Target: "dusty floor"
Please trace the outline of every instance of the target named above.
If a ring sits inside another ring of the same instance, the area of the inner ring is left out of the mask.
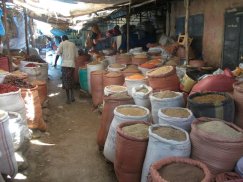
[[[92,112],[92,107],[90,98],[81,93],[79,89],[75,90],[75,95],[76,101],[70,105],[65,104],[65,94],[59,84],[61,83],[60,76],[60,68],[56,69],[52,67],[50,69],[51,76],[48,84],[49,94],[49,108],[51,111],[51,116],[48,117],[48,132],[42,133],[41,138],[32,141],[32,142],[27,153],[27,159],[29,166],[25,173],[22,176],[18,175],[14,182],[69,182],[89,182],[93,181],[100,182],[115,182],[116,180],[112,165],[107,163],[104,158],[102,153],[98,149],[96,142],[96,135],[98,130],[100,117],[102,117],[96,112]],[[27,178],[21,180],[20,178]]]

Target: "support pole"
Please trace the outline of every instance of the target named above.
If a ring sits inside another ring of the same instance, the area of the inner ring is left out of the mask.
[[[27,17],[26,8],[24,8],[24,12],[25,26],[25,36],[26,46],[27,56],[29,56],[29,49],[28,34],[28,26]]]
[[[12,71],[12,59],[10,49],[9,39],[9,35],[8,32],[9,32],[7,24],[7,13],[6,4],[6,0],[2,0],[3,10],[3,16],[4,14],[3,19],[5,30],[5,36],[6,42],[7,52],[8,62],[10,71]]]
[[[127,52],[129,52],[130,46],[129,44],[130,40],[129,41],[130,37],[129,34],[130,36],[130,14],[131,0],[130,1],[129,6],[127,10],[126,22],[127,24]]]
[[[36,43],[34,37],[33,33],[34,35],[33,31],[34,33],[34,24],[33,26],[34,22],[33,24],[33,18],[31,18],[29,19],[30,25],[29,23],[30,27],[30,36],[32,44],[32,47],[36,48],[34,47],[36,47]]]
[[[190,63],[189,62],[189,51],[188,36],[189,38],[188,34],[188,30],[189,14],[189,1],[191,0],[184,0],[185,7],[186,11],[185,22],[185,44],[186,60],[186,64]]]

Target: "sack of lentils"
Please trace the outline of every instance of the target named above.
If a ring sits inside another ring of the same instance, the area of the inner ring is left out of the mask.
[[[178,91],[179,89],[179,78],[177,77],[176,70],[173,66],[164,66],[157,68],[147,72],[146,74],[148,77],[149,85],[155,90],[167,90]]]
[[[192,128],[190,135],[192,146],[192,153],[191,158],[195,159],[205,163],[209,168],[212,174],[216,175],[220,173],[225,172],[232,171],[239,158],[243,155],[243,130],[231,123],[221,120],[214,118],[199,118],[191,124]]]
[[[231,122],[234,120],[235,110],[234,100],[227,93],[215,92],[206,92],[204,93],[195,93],[189,96],[187,102],[188,100],[188,108],[193,112],[194,116],[198,118],[201,117],[208,117],[221,119],[226,121]]]
[[[174,182],[178,181],[183,182],[209,182],[212,180],[212,176],[207,166],[203,163],[199,161],[188,158],[178,157],[169,157],[164,159],[157,161],[151,165],[150,170],[150,174],[151,182]]]
[[[168,91],[164,91],[156,92],[154,93],[149,96],[150,98],[151,105],[152,111],[153,122],[156,123],[158,123],[159,119],[158,117],[158,113],[159,109],[170,107],[184,107],[184,101],[183,94],[179,92],[177,92],[166,90]]]
[[[118,181],[129,182],[140,182],[141,174],[144,160],[147,148],[148,140],[148,129],[150,124],[145,122],[137,121],[129,121],[119,125],[117,128],[117,132],[116,145],[114,166],[116,175],[118,179]]]
[[[191,128],[191,124],[192,122],[195,118],[193,114],[190,110],[186,108],[174,107],[166,107],[168,108],[163,108],[158,111],[159,121],[160,124],[168,124],[179,127],[186,130],[186,131],[190,132]]]
[[[116,142],[115,144],[117,134],[116,133],[116,129],[119,124],[129,121],[142,121],[149,122],[149,116],[150,113],[148,109],[140,106],[134,105],[119,105],[121,106],[117,106],[114,111],[114,117],[110,126],[106,141],[105,140],[104,153],[105,158],[112,162],[114,162],[115,158],[115,156]]]
[[[114,116],[114,110],[117,106],[122,105],[130,104],[134,104],[133,98],[126,93],[116,93],[108,96],[104,96],[104,106],[101,118],[100,126],[97,135],[97,144],[98,144],[100,149],[102,149],[103,148],[109,131],[110,125]]]
[[[170,125],[161,124],[157,124],[149,127],[149,141],[147,149],[146,156],[144,161],[142,175],[141,182],[147,182],[149,171],[151,164],[158,160],[166,158],[172,156],[189,157],[191,152],[191,145],[188,133],[184,130],[180,128]]]

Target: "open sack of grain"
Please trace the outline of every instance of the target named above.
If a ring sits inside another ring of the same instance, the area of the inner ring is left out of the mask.
[[[118,85],[108,85],[110,86],[106,86],[104,89],[104,95],[108,96],[114,94],[119,93],[123,93],[127,94],[127,87]]]
[[[136,86],[132,88],[132,96],[136,105],[142,106],[147,108],[150,109],[151,107],[150,98],[149,100],[149,95],[150,95],[152,91],[152,87],[145,85],[138,85],[140,86]]]
[[[108,134],[105,144],[104,149],[104,154],[105,158],[112,162],[114,162],[115,156],[116,142],[115,144],[116,138],[116,129],[118,125],[127,121],[142,121],[149,122],[149,113],[150,113],[148,109],[140,106],[134,105],[123,105],[116,107],[114,111],[114,117],[111,124]]]
[[[150,170],[150,181],[153,182],[173,182],[177,181],[186,182],[209,182],[213,179],[212,178],[211,174],[207,166],[203,163],[199,161],[188,158],[178,157],[169,157],[155,162],[151,165]]]
[[[132,88],[143,84],[147,85],[147,78],[141,74],[137,74],[139,73],[135,74],[134,74],[130,76],[125,77],[125,85],[127,86],[128,90],[128,94],[132,96]]]
[[[237,162],[243,154],[243,130],[231,123],[214,118],[200,118],[192,123],[192,129],[190,135],[192,146],[192,158],[201,161],[206,164],[214,175],[224,172],[232,171]]]
[[[191,145],[188,133],[184,130],[175,126],[162,124],[157,124],[149,127],[149,141],[147,149],[146,156],[144,161],[142,175],[141,182],[147,182],[149,171],[151,164],[158,160],[159,160],[172,156],[174,156],[189,157],[191,152]]]
[[[150,124],[146,122],[138,121],[128,121],[118,125],[117,130],[115,157],[114,165],[115,171],[118,181],[129,182],[133,181],[134,182],[140,182],[141,174],[144,160],[147,148],[148,140],[148,128]]]

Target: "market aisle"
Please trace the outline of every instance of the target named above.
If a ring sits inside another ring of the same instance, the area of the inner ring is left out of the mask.
[[[77,89],[75,93],[76,102],[75,102],[68,106],[65,102],[66,98],[64,92],[60,86],[61,81],[60,78],[60,68],[56,69],[52,67],[50,68],[51,76],[49,82],[49,108],[51,112],[47,122],[48,126],[48,131],[42,135],[39,139],[32,141],[28,153],[28,160],[29,164],[27,179],[23,180],[13,180],[16,181],[41,182],[89,182],[93,181],[100,182],[113,182],[116,180],[112,165],[106,163],[102,154],[98,150],[96,142],[96,135],[99,125],[100,115],[96,112],[92,112],[91,103],[90,99],[84,96],[80,97],[80,91]]]

